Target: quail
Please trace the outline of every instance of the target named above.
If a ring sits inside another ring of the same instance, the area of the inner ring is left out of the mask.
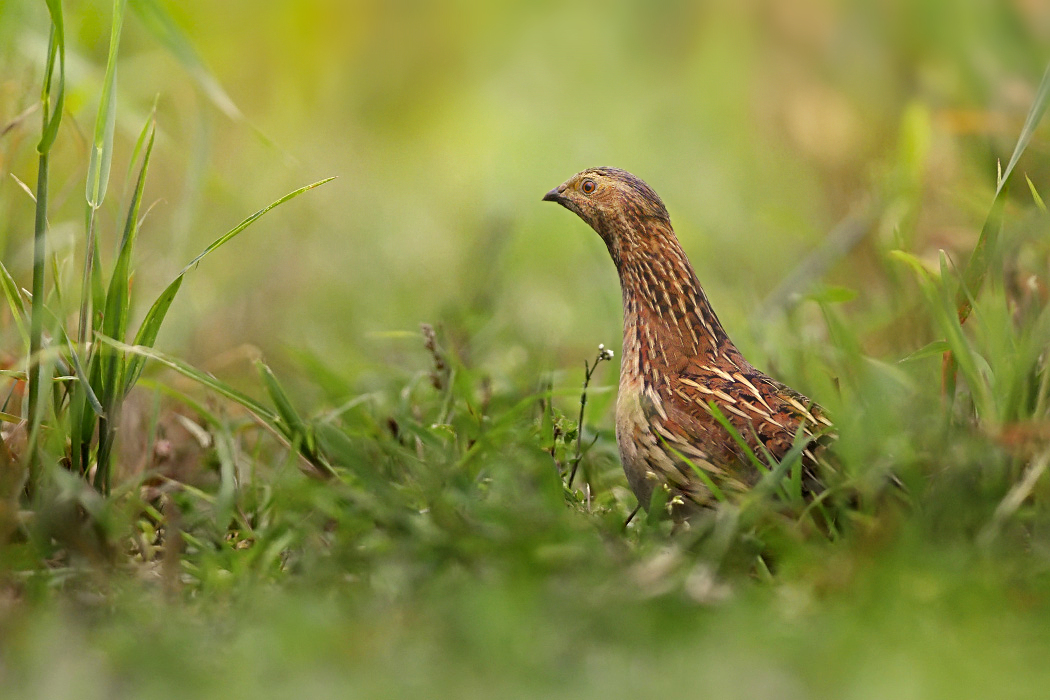
[[[659,196],[643,181],[622,169],[601,167],[584,170],[548,192],[542,200],[555,202],[575,213],[598,233],[605,243],[619,275],[623,308],[623,346],[616,411],[616,436],[625,476],[640,504],[648,509],[655,487],[665,488],[683,513],[714,504],[715,497],[736,497],[756,486],[763,473],[740,443],[757,456],[781,460],[798,441],[806,445],[801,457],[806,476],[804,489],[819,490],[818,452],[829,438],[831,423],[820,406],[752,366],[736,348],[716,316],[671,225],[669,214]],[[718,418],[726,419],[738,435],[736,439]]]

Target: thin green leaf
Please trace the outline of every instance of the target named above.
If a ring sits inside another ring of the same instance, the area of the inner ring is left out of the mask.
[[[762,462],[755,454],[747,442],[714,402],[712,399],[707,402],[707,407],[710,413],[721,426],[726,430],[737,445],[744,453],[748,461],[761,473],[766,473],[770,471],[770,466]]]
[[[181,360],[147,347],[129,345],[98,333],[97,340],[124,353],[140,355],[170,368],[244,407],[272,427],[276,427],[279,416],[272,410],[214,377],[193,367]]]
[[[1047,213],[1047,208],[1042,198],[1039,194],[1036,188],[1029,177],[1026,174],[1025,178],[1034,201],[1036,205],[1044,214]]]
[[[64,109],[64,70],[65,60],[64,23],[61,0],[46,0],[52,22],[52,26],[42,99],[44,106],[44,128],[36,150],[41,154],[48,153],[57,136]],[[52,91],[52,85],[56,56],[58,61],[59,75],[57,88]]]
[[[105,414],[100,402],[92,388],[87,375],[82,366],[75,345],[71,342],[61,321],[53,311],[45,306],[45,310],[50,320],[51,332],[61,337],[62,345],[69,354],[73,365],[74,373],[80,387],[85,393],[85,397],[94,412],[101,417]]]
[[[916,257],[902,251],[896,250],[890,252],[890,256],[905,263],[912,268],[936,324],[944,335],[954,361],[962,372],[973,393],[978,408],[983,418],[995,421],[995,405],[992,399],[989,386],[980,372],[974,350],[962,330],[961,322],[957,315],[950,311],[950,303],[942,293],[943,287],[935,284],[932,275]],[[959,292],[966,298],[965,291]]]
[[[330,177],[298,189],[284,196],[245,219],[232,229],[221,236],[212,243],[182,270],[154,302],[139,328],[134,341],[137,346],[153,347],[167,313],[180,288],[185,275],[206,256],[223,245],[269,211],[309,190],[335,179]],[[124,390],[125,394],[130,391],[141,374],[144,366],[144,357],[131,358],[127,369]]]
[[[984,224],[978,241],[967,264],[963,277],[963,284],[956,298],[956,311],[960,321],[964,323],[973,307],[963,290],[969,290],[976,294],[983,284],[986,273],[993,255],[998,247],[998,242],[1003,224],[1003,213],[1005,205],[1005,196],[997,195],[987,218]]]
[[[797,501],[801,500],[801,468],[803,452],[813,443],[813,438],[806,434],[804,425],[800,424],[794,437],[791,449],[779,460],[775,460],[773,468],[763,475],[759,482],[749,494],[752,503],[756,503],[763,498],[767,497],[783,486],[792,486],[787,495],[793,500]],[[785,478],[793,469],[797,476],[794,480],[785,485]]]
[[[146,121],[136,140],[128,165],[128,169],[125,178],[125,182],[129,182],[133,180],[134,166],[139,161],[142,150],[150,133],[149,126],[155,122],[155,117],[160,96],[156,94],[150,114],[150,118]]]
[[[898,361],[900,363],[904,363],[939,355],[949,351],[950,347],[946,341],[942,340],[936,340],[911,353]]]
[[[256,366],[268,394],[273,402],[278,414],[289,430],[287,436],[290,440],[296,435],[306,435],[306,425],[297,412],[272,371],[264,362],[256,361]]]
[[[85,411],[86,392],[75,392],[70,400],[69,414],[70,455],[72,471],[79,474],[83,474],[87,471],[86,467],[89,447],[85,447],[84,435],[86,431],[84,427],[86,410]]]
[[[106,289],[101,262],[101,253],[96,235],[91,251],[93,259],[91,273],[91,294],[93,311],[91,326],[91,330],[100,330],[103,316],[102,311],[105,307],[105,301]]]
[[[25,344],[29,344],[29,335],[26,323],[26,311],[24,302],[13,278],[5,266],[0,261],[0,286],[2,286],[4,295],[10,307],[15,324]]]
[[[228,523],[232,515],[238,489],[236,469],[235,449],[228,431],[220,430],[215,433],[214,438],[215,452],[219,462],[219,469],[220,481],[218,490],[215,496],[216,522],[221,523]]]
[[[666,507],[671,497],[669,489],[661,483],[654,487],[650,495],[650,501],[647,507],[647,514],[646,523],[651,526],[658,524],[666,515]]]
[[[92,307],[92,284],[94,263],[97,257],[97,239],[95,227],[96,210],[101,206],[107,190],[111,167],[116,110],[117,56],[126,0],[114,0],[110,42],[105,76],[97,114],[86,182],[87,221],[86,228],[87,232],[79,314],[78,339],[81,344],[85,344],[90,336],[90,329],[93,325],[89,317]],[[137,162],[137,152],[130,163]]]
[[[40,358],[43,350],[44,294],[49,170],[49,153],[57,135],[63,113],[64,97],[64,27],[60,0],[46,0],[52,20],[41,99],[42,109],[42,134],[37,146],[38,157],[37,184],[35,200],[34,244],[30,325],[27,410],[29,423],[29,445],[28,456],[31,480],[39,463],[37,440],[45,409],[44,393],[50,384],[51,366],[45,366]],[[59,80],[57,88],[52,87],[57,56],[59,67]]]
[[[108,184],[112,155],[116,107],[117,58],[126,0],[114,0],[111,34],[105,77],[95,124],[94,136],[91,150],[86,187],[86,197],[88,205],[93,209],[97,209],[103,201]]]
[[[184,274],[194,267],[206,256],[229,241],[255,221],[274,208],[312,189],[327,183],[335,179],[334,177],[329,177],[301,188],[289,193],[248,217],[232,229],[217,239],[187,265],[180,274]]]
[[[677,458],[685,462],[710,492],[715,499],[720,502],[725,502],[727,498],[724,493],[711,478],[711,477],[705,470],[679,451],[662,436],[659,437],[661,441],[672,453]]]
[[[130,304],[130,271],[133,246],[137,234],[139,222],[138,216],[147,172],[155,136],[155,129],[151,127],[151,133],[144,153],[135,191],[130,205],[120,248],[111,278],[106,300],[105,314],[102,323],[102,335],[123,340],[126,334]],[[103,394],[108,411],[113,408],[113,403],[118,397],[117,385],[124,386],[120,379],[122,361],[119,356],[109,353],[103,359]]]
[[[103,417],[105,413],[101,404],[91,386],[87,375],[83,368],[78,355],[67,337],[63,337],[69,350],[76,377],[81,388],[83,390],[88,404],[96,415]],[[64,329],[62,335],[65,336]]]
[[[1042,118],[1050,102],[1050,63],[1045,70],[1031,108],[1027,116],[1012,155],[997,187],[996,196],[998,196],[1011,176],[1015,166],[1028,145],[1035,130]]]
[[[1002,224],[1002,213],[1005,201],[1005,193],[1014,171],[1015,166],[1028,145],[1034,132],[1050,103],[1050,64],[1048,64],[1007,167],[999,176],[991,210],[982,228],[980,236],[963,275],[965,288],[976,294],[982,285],[991,259],[994,253]],[[956,299],[956,307],[960,322],[964,322],[972,308],[960,290],[960,294]]]
[[[180,273],[155,301],[147,313],[141,324],[134,340],[135,345],[152,348],[154,346],[165,317],[185,277]],[[138,380],[144,367],[146,358],[141,355],[136,355],[129,360],[126,376],[124,390],[125,395],[130,391]]]

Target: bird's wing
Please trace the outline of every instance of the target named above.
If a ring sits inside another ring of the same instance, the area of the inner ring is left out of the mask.
[[[711,434],[713,424],[721,437],[712,441],[721,447],[726,458],[736,457],[742,461],[742,450],[712,415],[710,405],[714,404],[759,458],[764,459],[765,452],[780,461],[794,446],[798,432],[814,443],[803,450],[803,462],[815,480],[818,446],[827,441],[831,425],[822,408],[807,398],[753,368],[731,371],[706,364],[678,374],[671,381],[671,389],[679,399],[675,403],[675,420],[685,432],[695,431],[698,436]],[[709,436],[705,444],[712,443]]]
[[[680,400],[669,400],[656,391],[644,391],[639,403],[647,425],[657,443],[653,447],[658,449],[665,459],[660,459],[662,477],[674,488],[699,505],[708,504],[712,501],[712,486],[722,491],[743,493],[758,480],[740,470],[740,465],[745,463],[734,453],[726,453],[723,449],[725,442],[722,438],[723,429],[708,413],[705,420],[679,409]]]

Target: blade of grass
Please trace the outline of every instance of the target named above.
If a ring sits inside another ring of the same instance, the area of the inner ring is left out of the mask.
[[[117,56],[126,0],[114,0],[110,41],[105,78],[99,104],[90,156],[85,195],[87,203],[87,235],[79,321],[78,341],[82,345],[88,341],[91,307],[91,291],[92,269],[96,250],[95,216],[105,197],[111,168],[116,109]]]
[[[96,334],[97,340],[121,352],[138,356],[155,361],[191,379],[240,405],[270,425],[276,427],[279,415],[262,404],[209,374],[195,368],[184,361],[148,347],[127,344],[101,334]]]
[[[144,318],[134,340],[134,344],[139,346],[150,347],[154,345],[167,312],[181,286],[184,277],[181,273],[169,285],[154,302]],[[126,395],[134,386],[139,379],[145,364],[145,357],[141,355],[134,355],[129,361],[123,390]]]
[[[1047,207],[1042,198],[1039,194],[1034,184],[1026,174],[1025,178],[1034,202],[1041,212],[1045,214],[1048,212]]]
[[[988,384],[980,373],[973,349],[962,330],[961,322],[958,317],[952,310],[952,304],[943,286],[935,283],[931,274],[916,257],[899,250],[890,251],[891,257],[904,263],[912,269],[935,322],[945,337],[945,341],[950,348],[950,354],[956,361],[971,389],[980,414],[987,420],[995,420],[995,407]]]
[[[298,189],[289,193],[246,218],[214,241],[182,270],[154,302],[141,324],[134,341],[135,345],[150,347],[154,345],[166,315],[182,283],[184,276],[205,257],[232,239],[257,220],[274,208],[312,189],[332,181],[335,177],[329,177]],[[145,358],[140,355],[131,359],[127,369],[124,390],[126,394],[133,386],[143,370]]]
[[[149,138],[143,157],[134,193],[128,211],[121,243],[110,281],[102,325],[103,334],[116,338],[123,338],[126,332],[130,305],[130,291],[131,259],[134,245],[139,229],[139,213],[150,159],[155,138],[155,124],[151,117]]]
[[[42,348],[44,316],[44,286],[46,251],[49,154],[56,137],[63,113],[64,97],[64,25],[60,0],[46,0],[52,22],[41,98],[42,110],[42,135],[37,147],[39,158],[35,213],[33,270],[28,378],[28,401],[27,410],[30,429],[29,457],[31,488],[39,458],[36,440],[43,413],[43,393],[46,388],[43,363],[37,359]],[[57,59],[59,74],[57,88],[53,83]]]
[[[914,351],[898,361],[898,363],[904,363],[943,354],[950,351],[950,347],[946,341],[942,340],[935,340],[923,347]]]
[[[41,138],[36,151],[42,155],[49,152],[57,136],[64,109],[64,71],[65,59],[64,23],[61,0],[46,0],[52,23],[42,96],[43,112],[43,126]],[[58,61],[59,73],[57,88],[53,90],[52,85],[56,56]],[[50,103],[53,96],[54,104]]]
[[[108,183],[112,156],[116,106],[117,56],[126,0],[113,0],[111,35],[105,75],[95,125],[94,136],[90,156],[85,194],[88,206],[93,210],[97,210],[104,200]]]
[[[271,368],[261,361],[255,361],[256,368],[282,422],[286,430],[286,436],[290,439],[298,435],[307,437],[307,426],[293,406],[289,398],[280,385]]]
[[[287,438],[287,427],[280,414],[209,374],[195,368],[181,360],[147,347],[128,345],[98,333],[97,340],[127,354],[134,354],[157,362],[208,388],[240,405],[246,409],[277,438],[295,452],[300,454],[309,464],[317,470],[317,475],[324,478],[330,478],[336,475],[335,470],[324,455],[319,450],[311,454],[302,449],[298,435],[291,439]]]
[[[274,208],[310,190],[334,180],[336,177],[329,177],[300,188],[289,193],[248,217],[239,224],[211,244],[185,267],[180,274],[184,274],[194,267],[206,256],[226,243],[258,219]]]
[[[150,159],[155,139],[155,122],[150,118],[150,135],[144,152],[135,190],[128,211],[121,243],[110,281],[102,324],[102,335],[123,340],[126,334],[130,307],[130,291],[131,257],[139,227],[139,213]],[[126,359],[122,353],[106,352],[99,353],[102,403],[106,415],[99,422],[99,443],[95,481],[103,493],[108,493],[110,478],[110,459],[115,437],[116,421],[121,403],[125,395],[123,388],[123,379],[126,373]]]
[[[1028,145],[1050,102],[1050,64],[1048,64],[1043,76],[1011,157],[1005,169],[998,178],[992,207],[983,227],[977,243],[966,268],[964,276],[965,287],[975,293],[981,287],[1001,226],[1001,219],[1005,193],[1013,175],[1015,166]],[[957,308],[961,323],[965,321],[970,309],[967,299],[961,293],[957,298]]]
[[[760,460],[742,436],[713,401],[707,401],[707,407],[712,416],[730,435],[733,440],[743,453],[747,459],[760,473],[765,474],[769,472],[771,467]]]
[[[0,286],[2,286],[4,295],[10,307],[14,322],[25,345],[29,345],[29,333],[26,323],[26,310],[24,301],[11,274],[0,261]]]
[[[126,184],[134,180],[134,165],[139,162],[142,151],[145,146],[149,131],[148,126],[155,121],[155,117],[159,101],[159,95],[156,94],[150,114],[151,118],[147,120],[139,134],[132,151],[131,156],[128,162],[128,168],[125,177],[125,190],[122,194],[122,197],[126,195]]]
[[[992,205],[962,278],[963,284],[955,300],[956,312],[960,323],[964,324],[972,309],[972,305],[965,293],[966,289],[976,295],[984,281],[990,260],[994,257],[1003,223],[1002,219],[1008,185],[1014,172],[1015,166],[1028,145],[1035,130],[1050,103],[1050,64],[1048,64],[1006,169],[997,175],[997,185]],[[944,354],[942,370],[942,380],[946,395],[954,394],[957,363],[951,352]]]
[[[88,403],[96,414],[100,416],[104,415],[103,408],[90,383],[87,374],[84,370],[75,346],[70,340],[62,323],[57,314],[45,305],[45,311],[50,321],[51,333],[60,336],[62,348],[69,353],[75,376],[84,392]],[[62,359],[59,354],[58,359]]]
[[[270,368],[259,360],[256,366],[263,380],[264,385],[272,401],[283,424],[274,427],[281,429],[292,450],[300,454],[326,477],[334,477],[335,473],[324,454],[318,448],[318,441],[312,425],[308,424],[301,418]]]
[[[1042,118],[1050,102],[1050,63],[1045,70],[1031,108],[1026,118],[1013,153],[1009,162],[997,187],[996,195],[999,194],[1012,174],[1015,166],[1028,145],[1035,130]]]
[[[706,471],[692,460],[683,454],[667,441],[663,436],[659,436],[662,443],[677,458],[682,460],[695,474],[709,491],[716,500],[720,502],[725,502],[727,498],[720,488],[715,483]]]

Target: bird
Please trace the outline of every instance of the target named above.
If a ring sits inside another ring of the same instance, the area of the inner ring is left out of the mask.
[[[741,497],[756,486],[765,472],[749,454],[781,461],[796,444],[802,445],[803,489],[811,495],[821,490],[822,451],[834,436],[832,423],[823,407],[752,366],[737,349],[717,317],[674,231],[664,202],[649,185],[627,171],[606,166],[582,170],[541,198],[568,208],[594,229],[604,242],[619,274],[623,312],[623,344],[616,410],[616,436],[624,474],[640,505],[648,511],[658,488],[668,497],[662,503],[678,521],[727,499]],[[722,421],[728,421],[737,434],[735,438]]]

